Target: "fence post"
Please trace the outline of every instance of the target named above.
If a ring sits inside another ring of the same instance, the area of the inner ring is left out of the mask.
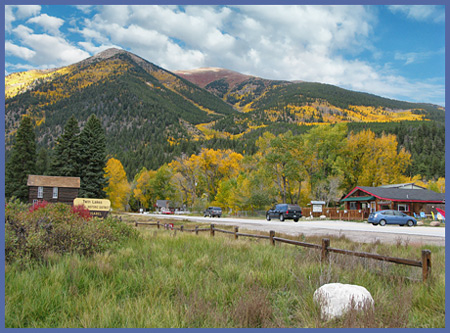
[[[213,238],[215,234],[214,225],[215,224],[211,224],[210,234]]]
[[[139,226],[138,225],[138,222],[136,220],[135,222],[135,227]]]
[[[157,229],[160,229],[160,223],[161,222],[157,221]]]
[[[198,235],[198,226],[195,226],[195,234]]]
[[[234,237],[236,241],[238,238],[238,234],[237,236],[238,231],[238,227],[236,225],[234,228]]]
[[[275,246],[275,242],[274,238],[275,234],[275,231],[271,230],[270,233],[270,241],[273,246]]]
[[[431,271],[431,251],[429,250],[422,250],[422,272],[423,282],[426,282],[430,275]]]
[[[321,257],[321,261],[325,261],[328,257],[328,248],[330,244],[330,239],[325,238],[323,239],[322,240],[322,246]]]
[[[182,224],[180,227],[180,231],[183,232],[184,231],[184,227]]]

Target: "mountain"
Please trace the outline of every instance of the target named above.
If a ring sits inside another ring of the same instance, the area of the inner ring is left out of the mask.
[[[247,113],[258,113],[259,117],[271,121],[286,121],[300,124],[305,123],[331,123],[343,121],[358,122],[380,122],[433,119],[444,120],[444,108],[436,105],[421,103],[411,103],[384,98],[371,94],[352,91],[344,89],[331,85],[311,82],[271,80],[245,75],[224,69],[216,68],[202,68],[197,70],[175,71],[176,74],[204,88],[219,97],[239,111]]]
[[[28,114],[33,118],[37,126],[37,137],[40,145],[51,147],[62,131],[65,123],[74,114],[82,128],[91,114],[96,114],[102,122],[107,134],[107,151],[124,160],[129,160],[133,165],[128,171],[135,171],[143,165],[154,167],[171,160],[176,152],[177,144],[202,133],[194,126],[204,122],[209,123],[236,112],[231,106],[207,91],[176,75],[128,52],[116,49],[110,49],[73,65],[51,71],[13,74],[5,78],[5,82],[7,94],[5,102],[6,111],[5,120],[6,149],[10,148],[11,142],[23,114]]]
[[[107,153],[121,160],[127,173],[133,175],[143,167],[154,169],[180,155],[196,153],[201,147],[218,148],[228,148],[251,154],[256,148],[254,142],[265,131],[279,133],[289,129],[295,134],[304,133],[314,124],[345,122],[362,124],[430,120],[444,124],[445,108],[429,104],[401,102],[365,93],[356,92],[325,84],[297,81],[269,80],[218,68],[203,68],[195,70],[170,72],[129,52],[112,48],[70,66],[44,71],[36,70],[8,75],[5,79],[5,137],[7,154],[23,114],[31,116],[36,125],[36,133],[39,146],[51,148],[69,118],[74,114],[82,128],[90,115],[94,114],[101,120],[107,134]]]

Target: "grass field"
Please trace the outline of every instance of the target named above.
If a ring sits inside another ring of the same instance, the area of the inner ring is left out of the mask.
[[[426,284],[421,282],[421,269],[372,260],[332,254],[328,262],[320,263],[320,251],[282,244],[272,247],[267,240],[245,239],[234,240],[232,235],[218,234],[213,238],[206,232],[199,235],[140,226],[141,237],[127,242],[106,252],[84,257],[76,254],[61,255],[49,252],[42,261],[14,262],[6,265],[5,282],[6,307],[5,312],[6,327],[131,327],[299,327],[303,328],[322,327],[445,327],[445,247],[416,247],[400,242],[393,245],[352,243],[343,237],[330,240],[333,247],[381,254],[418,260],[422,249],[426,248],[432,251],[432,277]],[[312,295],[319,286],[332,282],[355,284],[366,287],[375,299],[375,310],[364,313],[351,312],[346,316],[330,322],[321,321],[319,306],[313,302]],[[320,244],[320,238],[305,241]]]

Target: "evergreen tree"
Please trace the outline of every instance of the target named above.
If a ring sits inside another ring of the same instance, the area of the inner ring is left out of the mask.
[[[41,147],[38,152],[37,156],[36,167],[36,173],[39,175],[48,175],[50,170],[50,159],[47,148]]]
[[[106,186],[106,180],[104,177],[104,169],[106,166],[106,141],[105,132],[99,120],[95,115],[91,115],[86,124],[79,137],[80,147],[80,169],[81,185],[79,195],[80,197],[89,198],[105,198],[106,196],[104,189]]]
[[[66,123],[63,134],[57,139],[55,148],[54,149],[54,156],[52,161],[51,170],[52,175],[59,176],[63,176],[76,177],[80,176],[79,158],[80,154],[80,149],[79,136],[80,130],[78,126],[78,121],[73,115]]]
[[[5,195],[8,199],[13,196],[24,202],[28,202],[28,190],[27,183],[28,175],[36,173],[36,147],[34,127],[32,121],[29,117],[24,117],[21,122],[17,132],[16,138],[9,159],[6,164],[5,181]]]

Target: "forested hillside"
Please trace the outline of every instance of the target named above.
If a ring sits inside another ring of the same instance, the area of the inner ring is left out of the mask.
[[[293,135],[308,134],[314,126],[344,122],[348,124],[348,135],[370,128],[379,138],[383,133],[397,135],[398,151],[404,148],[411,153],[411,164],[404,170],[404,174],[410,176],[420,175],[426,179],[436,179],[444,176],[445,130],[444,126],[445,110],[439,106],[396,101],[369,94],[350,91],[327,84],[267,80],[215,68],[214,73],[204,70],[196,72],[195,79],[202,83],[201,87],[187,80],[193,76],[172,73],[126,51],[111,49],[73,65],[49,71],[37,71],[13,74],[5,78],[6,92],[5,137],[7,158],[21,120],[24,115],[30,116],[35,126],[37,145],[41,156],[51,156],[56,139],[62,134],[63,128],[70,117],[74,116],[82,129],[90,115],[96,115],[105,129],[107,155],[121,160],[128,178],[132,179],[144,167],[148,170],[155,170],[179,157],[199,154],[202,149],[231,150],[248,157],[258,152],[257,142],[266,132],[277,136],[291,130]]]
[[[127,164],[129,173],[136,173],[140,167],[144,165],[149,168],[156,168],[165,162],[169,162],[180,150],[174,152],[175,144],[190,139],[190,127],[205,121],[214,121],[224,115],[236,112],[230,106],[206,91],[150,63],[138,64],[134,57],[125,52],[117,52],[105,59],[100,57],[71,66],[67,74],[55,76],[52,80],[39,80],[27,91],[6,99],[6,148],[10,148],[11,140],[23,114],[31,115],[37,125],[36,132],[39,145],[51,148],[67,120],[73,115],[79,120],[82,127],[91,114],[95,114],[101,121],[107,132],[107,152],[117,156]]]

